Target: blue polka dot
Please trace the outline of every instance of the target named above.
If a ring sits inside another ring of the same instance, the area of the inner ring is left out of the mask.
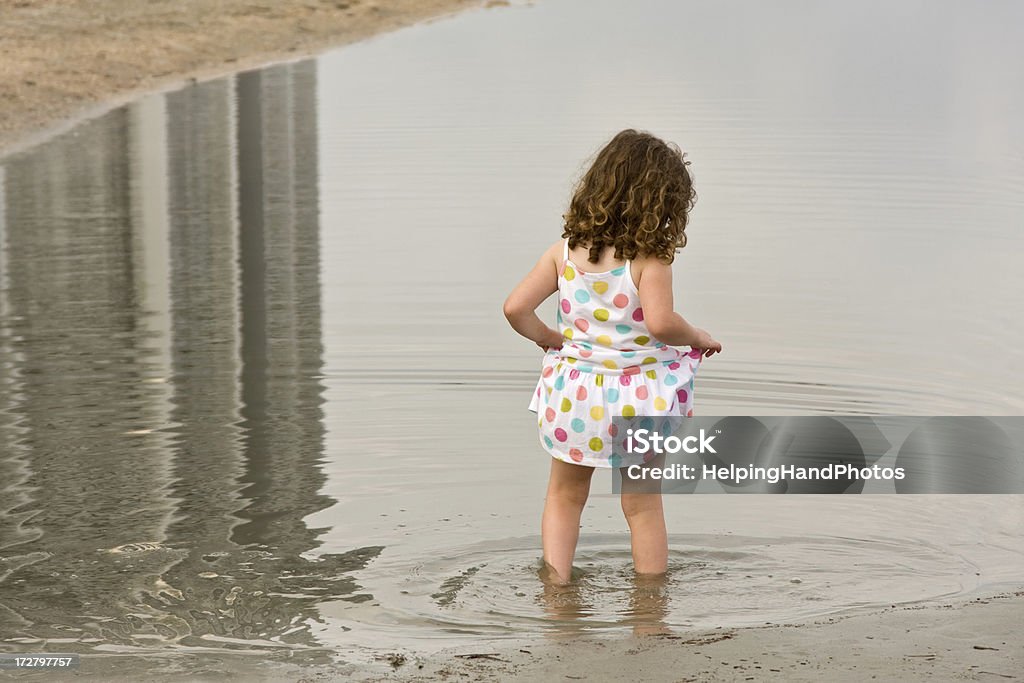
[[[607,389],[606,396],[608,401],[613,403],[619,401],[619,390],[614,388]]]
[[[578,368],[581,372],[588,373],[592,372],[593,368],[588,365],[585,365]]]
[[[611,270],[612,275],[619,276],[625,273],[625,266],[624,266],[613,269],[612,272]]]
[[[609,463],[612,468],[620,468],[622,460],[621,456],[613,454],[609,456]]]
[[[575,298],[580,304],[587,303],[590,299],[590,295],[586,290],[580,289],[575,292]]]
[[[646,417],[640,421],[640,429],[653,430],[654,422],[652,418]]]
[[[674,374],[667,374],[664,379],[664,383],[669,386],[672,386],[678,383],[678,379]]]
[[[621,334],[628,334],[632,329],[629,325],[621,324],[617,324],[615,330]]]
[[[631,358],[635,356],[637,352],[633,351],[622,351],[621,353],[622,357],[627,358]]]
[[[583,420],[578,418],[576,418],[571,421],[571,427],[575,433],[582,433],[585,428],[585,424]]]
[[[548,449],[553,448],[553,443],[549,437],[545,436],[544,437],[544,441]]]
[[[554,383],[554,388],[559,391],[564,388],[565,382],[564,376],[560,375],[556,379]]]
[[[585,341],[581,341],[577,343],[578,346],[588,350],[592,350],[593,347],[591,343]]]

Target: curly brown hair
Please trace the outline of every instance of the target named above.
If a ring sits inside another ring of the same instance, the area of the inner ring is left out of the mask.
[[[597,263],[604,247],[613,246],[616,259],[632,259],[645,256],[653,256],[671,264],[677,250],[685,246],[688,214],[697,199],[687,167],[690,163],[676,145],[664,141],[646,132],[627,129],[620,132],[598,152],[593,162],[576,187],[568,211],[564,216],[563,238],[568,238],[570,247],[589,245],[589,262]]]

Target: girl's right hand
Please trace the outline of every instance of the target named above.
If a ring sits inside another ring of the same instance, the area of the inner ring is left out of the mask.
[[[698,329],[698,333],[697,340],[691,346],[694,348],[699,349],[704,357],[709,357],[722,351],[722,345],[718,341],[714,340],[706,330]]]
[[[560,349],[564,342],[564,338],[562,334],[550,328],[548,328],[545,338],[536,342],[539,347],[546,352],[553,348],[556,349]]]

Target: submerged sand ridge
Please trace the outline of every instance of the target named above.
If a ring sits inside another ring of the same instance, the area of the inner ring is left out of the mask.
[[[0,4],[0,152],[21,138],[110,100],[121,100],[141,92],[171,85],[188,76],[203,78],[280,59],[302,56],[330,46],[353,42],[374,34],[483,4],[478,0],[262,0],[149,0],[6,0]]]

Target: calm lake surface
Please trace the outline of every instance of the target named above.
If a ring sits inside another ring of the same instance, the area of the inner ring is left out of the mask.
[[[1024,5],[1014,2],[610,2],[546,0],[537,4],[478,11],[396,32],[320,56],[146,97],[0,162],[0,651],[209,653],[354,661],[397,650],[425,652],[541,633],[619,635],[646,621],[674,629],[800,621],[853,608],[933,600],[1024,583],[1024,507],[1019,496],[672,496],[666,502],[673,548],[668,583],[651,592],[632,583],[626,528],[607,477],[598,477],[585,517],[577,587],[558,595],[538,581],[539,523],[548,465],[527,410],[541,354],[506,327],[501,300],[560,232],[560,216],[587,157],[623,126],[643,128],[679,143],[692,162],[699,199],[675,273],[678,308],[725,343],[725,353],[704,363],[695,396],[701,414],[1018,415],[1024,408],[1024,267],[1024,43],[1017,41]]]

